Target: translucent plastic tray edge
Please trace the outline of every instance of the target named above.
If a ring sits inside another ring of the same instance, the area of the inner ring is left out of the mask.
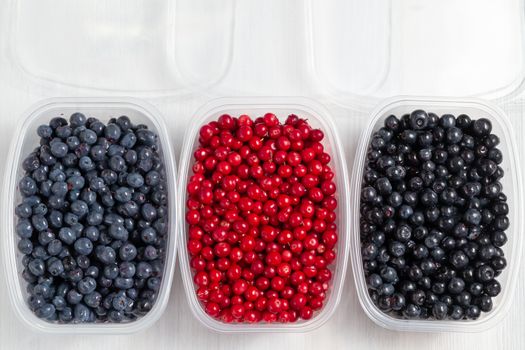
[[[257,109],[264,108],[269,111],[280,108],[303,110],[315,116],[329,127],[335,147],[332,156],[340,166],[340,173],[336,174],[340,179],[340,183],[349,183],[348,171],[343,148],[330,113],[320,104],[304,97],[272,97],[258,96],[256,97],[227,97],[214,99],[199,108],[193,115],[198,116],[186,130],[179,163],[179,199],[177,208],[179,220],[179,264],[187,299],[193,315],[205,326],[213,331],[220,333],[302,333],[311,331],[323,325],[334,313],[341,298],[348,264],[350,230],[348,214],[342,218],[342,225],[339,229],[340,233],[341,249],[336,260],[336,270],[332,277],[339,285],[332,285],[332,293],[329,297],[330,305],[326,304],[321,311],[310,320],[299,324],[295,323],[245,324],[241,323],[229,325],[214,319],[206,314],[196,296],[186,246],[185,210],[187,174],[191,162],[195,136],[200,126],[212,115],[221,111],[241,109]],[[338,189],[340,196],[339,205],[344,205],[342,212],[350,213],[349,202],[350,197],[349,186]]]
[[[520,207],[515,205],[513,215],[514,221],[512,231],[515,241],[512,250],[512,256],[515,260],[508,268],[507,282],[502,288],[502,293],[497,297],[502,299],[501,303],[498,308],[487,315],[475,321],[427,321],[398,319],[385,314],[376,307],[371,300],[367,288],[361,259],[359,223],[360,213],[356,209],[350,218],[351,231],[350,244],[350,257],[356,291],[361,306],[366,315],[375,323],[380,326],[395,331],[434,332],[440,333],[455,332],[466,332],[473,333],[488,330],[505,318],[512,305],[514,298],[517,281],[518,270],[521,265],[523,250],[523,239],[521,233],[524,228],[525,209],[523,205],[523,179],[514,134],[508,117],[499,106],[485,100],[476,98],[456,98],[413,96],[401,95],[386,99],[376,106],[370,114],[371,118],[366,127],[362,132],[356,149],[350,186],[351,198],[355,198],[357,209],[360,205],[360,193],[365,156],[373,129],[378,121],[386,112],[399,105],[425,102],[445,105],[466,104],[486,111],[501,123],[505,138],[508,142],[509,155],[513,158],[509,160],[511,170],[514,170],[513,187],[516,191],[516,197],[515,201]]]
[[[161,316],[166,308],[169,298],[175,270],[178,238],[177,225],[176,205],[177,191],[177,168],[171,145],[163,119],[157,109],[150,104],[134,98],[122,97],[109,98],[85,97],[57,97],[39,101],[24,112],[16,128],[14,136],[10,144],[4,177],[3,191],[0,212],[4,220],[2,246],[4,271],[6,278],[8,294],[13,308],[17,317],[28,327],[37,332],[53,334],[127,334],[139,332],[153,325]],[[58,108],[88,107],[99,107],[105,105],[132,109],[141,113],[155,125],[161,141],[163,156],[167,177],[173,177],[173,182],[168,181],[170,228],[169,226],[170,237],[161,286],[161,292],[157,298],[153,307],[146,315],[135,321],[127,323],[71,324],[63,324],[47,322],[36,317],[29,309],[23,297],[21,279],[18,275],[17,266],[22,263],[17,261],[14,209],[17,186],[17,174],[19,170],[21,158],[20,144],[28,130],[28,125],[40,115],[46,111]]]

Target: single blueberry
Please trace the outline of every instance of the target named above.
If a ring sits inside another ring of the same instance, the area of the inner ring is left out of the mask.
[[[119,250],[119,257],[124,261],[130,261],[134,259],[137,255],[137,250],[135,246],[131,243],[127,242],[121,246]],[[153,260],[157,258],[157,251],[153,246],[149,246],[148,245],[144,251],[145,258],[148,260]],[[148,250],[149,247],[151,247],[154,251],[150,249]],[[145,255],[148,254],[148,256]]]
[[[84,114],[77,112],[73,114],[69,117],[70,125],[74,128],[85,125],[87,119]]]
[[[77,288],[80,293],[85,295],[94,292],[97,286],[96,280],[94,278],[90,277],[85,277],[77,283]]]
[[[69,227],[64,227],[59,230],[59,237],[62,242],[69,245],[73,244],[77,238],[75,232]]]
[[[35,313],[37,317],[44,319],[50,319],[55,314],[56,310],[54,305],[52,304],[46,303],[39,308],[35,310]]]
[[[102,299],[102,295],[98,292],[94,291],[94,292],[88,294],[84,296],[83,300],[86,305],[91,308],[96,308],[100,306]]]
[[[95,249],[95,254],[98,260],[105,264],[110,264],[114,263],[116,258],[116,254],[115,252],[111,247],[99,245]]]
[[[119,142],[121,146],[125,147],[125,148],[129,149],[133,148],[135,144],[137,141],[137,136],[132,132],[126,132],[121,138]]]

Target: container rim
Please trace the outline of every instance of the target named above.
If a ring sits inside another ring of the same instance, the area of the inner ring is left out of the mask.
[[[492,121],[497,121],[502,130],[501,138],[506,140],[508,151],[508,162],[512,175],[512,185],[516,197],[512,213],[513,219],[511,232],[514,242],[512,246],[511,255],[514,259],[513,264],[507,267],[508,271],[506,283],[500,295],[501,301],[497,309],[490,312],[478,320],[466,321],[408,320],[393,317],[382,312],[374,304],[369,296],[364,275],[360,246],[359,211],[355,210],[352,215],[353,224],[351,228],[351,254],[352,268],[358,296],[361,306],[369,318],[378,325],[391,330],[402,331],[433,332],[479,332],[489,329],[505,317],[510,309],[515,292],[517,281],[517,269],[520,265],[523,242],[522,235],[524,210],[516,204],[523,202],[523,191],[521,171],[520,165],[516,150],[516,144],[509,121],[506,115],[501,109],[490,102],[475,98],[450,98],[426,96],[416,96],[400,95],[382,101],[370,114],[371,118],[361,135],[355,156],[356,167],[354,166],[351,183],[351,191],[359,209],[361,184],[366,153],[373,130],[381,117],[394,108],[406,104],[415,108],[423,106],[427,104],[432,107],[451,107],[454,103],[484,111],[490,116]]]
[[[218,333],[302,333],[316,329],[326,322],[333,314],[341,298],[347,267],[349,246],[348,241],[349,229],[348,225],[349,199],[349,182],[344,151],[330,113],[321,104],[304,97],[298,97],[248,96],[246,97],[229,97],[213,99],[196,110],[196,116],[186,130],[179,165],[179,198],[178,209],[180,242],[179,247],[179,259],[185,292],[193,314],[204,326]],[[195,137],[201,125],[213,115],[222,112],[241,111],[247,109],[263,109],[267,111],[274,109],[295,109],[312,115],[327,130],[323,130],[330,140],[333,147],[331,156],[334,164],[340,164],[340,173],[336,174],[343,187],[338,189],[339,197],[338,204],[342,214],[339,230],[339,237],[338,258],[335,263],[333,275],[334,283],[327,302],[322,310],[310,320],[300,323],[283,323],[227,324],[214,319],[205,313],[196,295],[186,247],[186,231],[185,215],[186,187],[190,163],[192,159]],[[335,280],[335,276],[340,276],[339,280]]]
[[[177,193],[175,160],[172,154],[172,149],[166,126],[160,113],[153,105],[137,99],[128,97],[55,97],[42,100],[34,104],[21,115],[21,119],[16,127],[13,139],[11,140],[3,184],[4,195],[2,199],[0,213],[4,214],[5,224],[3,228],[5,240],[2,245],[4,260],[4,271],[6,276],[10,301],[18,318],[29,328],[38,332],[54,334],[127,334],[142,331],[155,323],[163,313],[168,303],[176,260],[178,232],[176,222],[176,193]],[[14,210],[17,182],[17,175],[19,171],[21,158],[21,142],[28,131],[29,125],[43,113],[49,110],[64,108],[93,109],[101,109],[105,107],[120,109],[126,108],[139,112],[153,125],[160,140],[161,149],[166,172],[169,201],[169,237],[162,281],[159,294],[152,309],[148,313],[134,321],[126,323],[98,323],[66,324],[52,323],[40,319],[29,310],[23,297],[22,286],[17,271],[16,237],[14,226]]]

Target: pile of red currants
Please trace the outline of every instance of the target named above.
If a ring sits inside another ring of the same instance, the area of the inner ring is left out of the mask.
[[[333,169],[329,166],[331,158],[322,145],[324,134],[321,130],[312,128],[308,121],[295,115],[289,115],[284,124],[271,112],[254,120],[246,114],[236,118],[225,114],[201,127],[198,146],[194,153],[193,173],[187,185],[186,221],[188,225],[187,247],[198,297],[208,315],[225,322],[292,322],[311,319],[316,311],[323,307],[330,285],[332,274],[329,268],[336,258],[336,245],[338,238],[336,220],[337,200]]]

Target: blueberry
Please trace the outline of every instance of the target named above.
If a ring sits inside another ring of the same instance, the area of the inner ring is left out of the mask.
[[[460,278],[455,277],[455,278],[450,279],[450,280],[448,283],[448,291],[453,294],[458,294],[462,292],[464,290],[465,286],[465,282]]]
[[[81,200],[76,200],[71,203],[70,209],[72,213],[76,215],[80,218],[84,216],[88,213],[89,209],[87,203]]]
[[[49,319],[55,314],[56,310],[54,305],[52,304],[46,303],[39,308],[35,310],[35,313],[37,317],[44,319]]]
[[[97,266],[93,265],[91,265],[85,270],[85,274],[83,275],[95,278],[97,278],[99,274],[99,269]]]
[[[48,223],[46,219],[43,215],[34,215],[31,222],[34,229],[40,232],[44,231],[48,229]]]
[[[37,193],[38,188],[36,182],[31,177],[27,176],[25,176],[20,180],[18,185],[21,192],[24,196],[31,196]]]
[[[127,187],[119,187],[115,192],[114,198],[118,201],[124,203],[130,201],[132,197],[132,190]]]
[[[119,206],[118,210],[121,214],[128,217],[133,217],[138,214],[139,210],[139,206],[133,201],[129,201]]]
[[[151,227],[144,228],[141,232],[140,236],[143,242],[147,244],[151,244],[155,242],[157,238],[157,233],[155,229]],[[397,246],[396,245],[395,250],[402,249],[404,249]],[[396,256],[395,253],[394,256]],[[396,255],[399,256],[401,255]]]
[[[160,288],[160,284],[161,282],[160,278],[156,277],[150,277],[147,281],[147,285],[149,289],[156,291],[158,291]]]
[[[112,306],[114,310],[121,311],[125,309],[128,303],[127,297],[125,292],[119,292],[113,297],[112,302]]]
[[[59,230],[59,237],[62,242],[68,245],[70,245],[74,243],[77,238],[77,237],[75,233],[70,227],[64,227]]]
[[[31,253],[33,250],[33,246],[32,242],[28,239],[26,238],[22,238],[24,239],[19,240],[17,246],[18,250],[22,253],[25,254],[31,254]]]
[[[83,237],[81,237],[74,242],[74,247],[76,252],[83,255],[88,255],[92,252],[93,248],[93,244],[91,240],[87,238]]]
[[[126,132],[121,138],[119,142],[121,146],[126,147],[124,148],[130,149],[134,146],[137,141],[137,137],[134,133],[130,132]]]
[[[100,233],[97,227],[95,226],[89,226],[84,229],[84,237],[94,242],[98,241],[100,234]]]
[[[108,231],[110,236],[115,239],[124,241],[128,239],[129,234],[123,224],[117,223],[115,223],[110,226]]]
[[[94,309],[100,306],[102,299],[102,295],[98,292],[95,291],[84,296],[83,299],[83,300],[86,305],[87,306]]]
[[[133,287],[134,281],[132,278],[117,277],[114,282],[114,286],[120,289],[129,289]]]
[[[56,310],[59,311],[63,310],[67,305],[67,303],[64,297],[62,296],[55,296],[52,301],[53,305],[54,305]]]
[[[80,141],[77,136],[70,136],[66,139],[66,143],[69,149],[75,151],[80,144]]]
[[[22,238],[30,238],[32,235],[33,231],[33,227],[30,221],[26,219],[21,219],[17,224],[15,229],[18,236]]]
[[[92,161],[99,162],[99,161],[103,161],[105,158],[105,154],[106,152],[103,146],[99,145],[94,145],[90,150],[90,154],[91,158],[87,157],[85,157],[89,159],[89,163],[93,164],[92,163]],[[90,169],[91,167],[92,166],[88,167]]]
[[[77,288],[80,293],[85,295],[91,293],[95,291],[97,285],[95,279],[91,277],[85,277],[77,283]]]
[[[159,184],[161,180],[161,176],[160,175],[157,171],[153,170],[147,173],[145,177],[145,183],[149,186],[155,186]]]
[[[478,306],[474,305],[471,305],[466,308],[465,316],[469,319],[475,320],[476,319],[480,316],[480,310]]]
[[[72,134],[72,130],[70,126],[66,125],[62,125],[62,126],[57,127],[55,131],[56,136],[61,139],[67,139]]]
[[[127,242],[120,247],[119,252],[119,257],[124,261],[130,261],[134,259],[137,255],[137,250],[135,246],[131,243]],[[144,255],[145,259],[149,260],[153,260],[157,258],[157,253],[156,249],[152,246],[148,245],[144,251]]]
[[[144,183],[144,178],[138,173],[130,173],[127,175],[126,182],[131,188],[137,188],[141,187]]]
[[[405,130],[401,133],[400,138],[404,143],[411,145],[416,143],[417,141],[417,132],[413,130]]]
[[[410,318],[410,319],[419,317],[421,313],[421,310],[419,306],[412,304],[408,304],[403,312],[403,314],[406,318]]]
[[[54,182],[51,188],[51,192],[55,195],[60,197],[64,197],[67,194],[68,190],[68,184],[65,182],[58,181],[60,182]]]
[[[121,116],[116,119],[116,124],[124,131],[125,131],[129,130],[132,126],[132,124],[130,120],[127,116]]]
[[[116,254],[114,250],[110,247],[100,245],[95,248],[95,253],[98,260],[105,264],[110,264],[115,262],[116,258]]]
[[[53,290],[50,285],[49,283],[39,283],[34,287],[33,292],[34,295],[40,295],[44,297],[45,299],[49,299],[52,295]]]
[[[82,303],[79,303],[75,305],[74,310],[74,321],[82,323],[89,322],[92,317],[92,312],[87,306]]]
[[[37,258],[29,262],[28,266],[29,270],[32,274],[36,276],[40,276],[44,275],[45,271],[45,265],[43,260]]]
[[[64,271],[64,267],[62,261],[58,259],[54,258],[50,258],[47,262],[47,271],[53,276],[60,276]]]
[[[117,264],[115,263],[114,263],[104,267],[103,273],[104,277],[105,277],[112,280],[116,278],[119,274],[119,268]]]
[[[140,129],[136,131],[136,136],[139,143],[144,144],[148,146],[152,146],[156,144],[157,135],[151,131],[146,129]]]
[[[398,278],[397,273],[395,269],[391,267],[385,267],[380,270],[380,275],[383,280],[387,282],[397,282]]]
[[[59,158],[63,158],[68,152],[68,145],[64,143],[59,141],[51,144],[50,149],[51,154],[56,157]]]
[[[134,263],[123,261],[125,262],[120,263],[119,268],[118,266],[120,276],[126,278],[130,278],[134,276],[136,272],[136,267]]]
[[[108,164],[111,170],[118,172],[121,172],[126,170],[126,166],[125,161],[121,156],[117,155],[110,157]]]
[[[108,147],[107,155],[110,157],[119,156],[119,157],[123,157],[126,151],[126,149],[122,146],[117,144],[113,144]]]
[[[111,123],[106,126],[104,133],[105,137],[111,142],[114,142],[119,140],[121,135],[121,131],[120,127],[116,124]]]
[[[28,296],[28,304],[31,309],[31,310],[35,311],[34,310],[38,309],[43,306],[46,302],[43,296],[39,295],[33,295],[35,294]]]
[[[78,283],[83,277],[83,272],[81,268],[79,267],[77,267],[67,272],[67,277],[70,281],[74,283]]]
[[[149,263],[140,261],[142,262],[140,262],[138,263],[136,269],[136,276],[143,279],[146,279],[152,275],[153,271],[152,267]]]
[[[87,224],[93,226],[100,225],[103,221],[103,214],[101,213],[102,212],[90,210],[92,211],[87,215],[86,220]]]
[[[73,114],[69,117],[70,124],[73,128],[81,126],[85,125],[87,119],[84,114],[77,112]]]
[[[38,136],[44,139],[48,139],[52,136],[53,132],[53,129],[48,125],[41,125],[37,128],[37,132]]]
[[[446,317],[448,312],[448,308],[446,304],[442,302],[437,302],[433,305],[432,309],[432,313],[434,317],[438,320],[442,320]]]
[[[85,143],[89,145],[95,144],[97,140],[97,135],[93,130],[87,129],[82,131],[81,131],[78,136],[81,142]]]
[[[78,165],[80,169],[86,172],[90,171],[94,169],[95,169],[95,165],[93,161],[90,157],[86,156],[81,156],[83,157],[79,158]]]
[[[151,222],[154,221],[157,217],[157,211],[153,205],[149,203],[145,203],[141,208],[141,214],[145,221]]]
[[[15,209],[15,214],[20,218],[29,218],[32,214],[32,210],[31,205],[30,205],[26,203],[20,203]]]
[[[494,297],[498,295],[501,291],[501,287],[500,283],[496,280],[493,280],[485,284],[484,289],[484,290],[489,296]]]
[[[428,122],[428,115],[425,111],[421,110],[414,110],[410,115],[410,126],[415,130],[419,130],[423,129],[427,126]]]
[[[122,322],[124,318],[124,314],[122,311],[112,310],[111,310],[108,315],[109,319],[113,322],[117,323]]]
[[[495,275],[495,273],[492,267],[488,265],[481,265],[476,271],[476,279],[481,282],[488,282],[492,281]]]
[[[454,116],[450,114],[446,114],[442,116],[440,120],[440,125],[445,129],[447,129],[455,126],[456,122],[456,120]]]
[[[64,309],[59,312],[59,320],[64,323],[68,323],[68,322],[72,321],[73,317],[73,312],[71,308],[69,307],[65,307]]]
[[[99,177],[94,177],[89,180],[89,188],[93,191],[97,193],[100,193],[104,191],[105,189],[105,184],[103,179]]]
[[[371,274],[367,279],[367,283],[369,288],[376,289],[380,287],[383,283],[382,279],[381,278],[378,274]]]
[[[492,125],[490,121],[488,119],[484,118],[480,118],[480,119],[474,121],[472,126],[472,130],[476,137],[477,136],[485,136],[490,134],[492,129]]]
[[[464,216],[464,220],[469,224],[474,225],[479,225],[481,221],[482,217],[480,212],[478,210],[474,209],[469,209],[465,212]]]
[[[73,175],[67,179],[67,183],[68,189],[73,190],[80,190],[84,187],[85,183],[85,178],[79,175]]]
[[[379,295],[386,296],[392,296],[395,290],[393,285],[391,284],[386,283],[384,284],[383,284],[377,288]]]

